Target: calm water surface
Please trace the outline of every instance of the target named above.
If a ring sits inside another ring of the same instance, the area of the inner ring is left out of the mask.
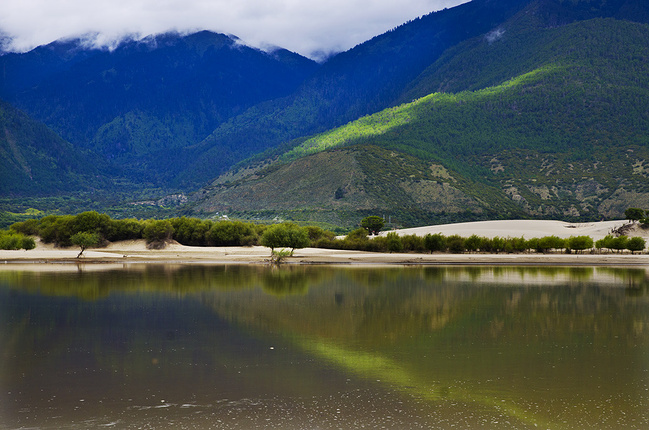
[[[117,428],[258,429],[456,428],[649,429],[649,273],[643,269],[580,268],[436,267],[377,268],[358,267],[132,266],[117,267],[93,266],[66,267],[58,272],[42,270],[44,266],[0,271],[0,428]]]

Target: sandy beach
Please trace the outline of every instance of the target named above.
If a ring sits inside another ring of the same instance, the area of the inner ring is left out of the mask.
[[[77,258],[78,248],[57,248],[51,245],[38,242],[36,249],[13,251],[0,250],[0,264],[37,264],[41,265],[91,263],[120,264],[135,263],[232,264],[268,264],[270,253],[269,248],[259,246],[247,247],[194,247],[171,243],[163,250],[149,250],[143,240],[111,243],[105,248],[86,250],[81,258]],[[484,254],[476,253],[454,254],[378,253],[313,248],[297,249],[292,257],[287,259],[287,264],[368,264],[383,265],[387,264],[430,265],[559,265],[576,266],[587,265],[628,266],[649,265],[649,254],[636,255],[607,253],[603,254],[541,254],[533,253],[511,254]],[[552,235],[563,237],[586,235],[596,240],[610,234],[611,230],[627,223],[626,221],[611,221],[574,224],[557,221],[542,221],[514,220],[510,221],[491,221],[442,225],[400,230],[396,233],[424,235],[428,233],[457,234],[467,237],[473,234],[489,237],[523,237],[528,238]],[[643,230],[637,235],[644,235]]]

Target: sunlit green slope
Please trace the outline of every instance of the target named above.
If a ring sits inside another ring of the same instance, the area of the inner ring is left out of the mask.
[[[370,145],[414,157],[422,162],[440,165],[470,186],[462,190],[475,196],[477,186],[487,187],[479,192],[487,212],[492,202],[508,199],[523,215],[583,219],[621,216],[625,208],[631,206],[649,206],[649,189],[645,172],[649,165],[649,25],[611,19],[596,19],[530,33],[503,32],[496,41],[482,38],[471,41],[451,58],[446,57],[412,87],[413,96],[426,87],[465,87],[473,81],[478,89],[455,92],[433,92],[397,107],[388,109],[302,141],[278,156],[279,162],[290,162],[337,148]],[[285,172],[286,177],[296,176],[290,169]],[[430,213],[440,213],[445,209],[441,206]]]

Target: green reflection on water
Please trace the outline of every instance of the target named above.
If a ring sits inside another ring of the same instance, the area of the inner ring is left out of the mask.
[[[489,407],[530,426],[540,425],[553,428],[598,426],[606,416],[632,423],[648,423],[647,394],[649,307],[645,269],[535,267],[466,267],[365,268],[226,266],[160,266],[144,265],[97,272],[83,266],[69,272],[0,271],[0,284],[14,291],[64,299],[57,308],[33,316],[26,307],[5,326],[0,341],[5,350],[32,350],[35,355],[46,349],[52,356],[62,356],[74,341],[59,327],[88,317],[95,311],[69,299],[93,302],[116,296],[137,299],[137,308],[162,308],[170,314],[183,305],[179,298],[197,299],[204,310],[262,340],[274,335],[344,372],[432,402],[457,401]],[[117,369],[143,381],[160,375],[151,360],[165,360],[164,356],[155,357],[146,349],[165,350],[172,339],[158,339],[154,349],[143,321],[138,319],[128,341],[108,350],[97,343],[93,359],[103,368]],[[296,384],[299,377],[286,368],[281,371],[282,379],[261,372],[255,380],[260,385]],[[208,361],[234,367],[240,358],[213,346]],[[115,303],[115,318],[126,318],[136,311],[126,299]],[[165,378],[178,381],[191,377],[194,370],[177,366]],[[199,344],[212,342],[209,326],[191,349],[197,352]],[[28,373],[34,362],[17,363],[17,373]],[[314,380],[300,388],[306,393],[326,381]],[[119,354],[119,348],[130,348],[128,361]],[[191,320],[185,331],[195,330],[197,320]],[[179,311],[174,323],[188,319]],[[178,360],[180,353],[174,353],[168,359]],[[611,409],[596,410],[603,404]]]

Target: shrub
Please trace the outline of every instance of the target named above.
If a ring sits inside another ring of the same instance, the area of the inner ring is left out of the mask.
[[[441,252],[447,250],[447,242],[445,237],[441,234],[437,233],[438,234],[428,234],[424,236],[424,243],[425,249],[431,252]]]
[[[383,227],[385,223],[382,217],[376,216],[368,216],[361,221],[361,227],[367,230],[368,233],[374,235],[378,234]]]
[[[307,247],[310,243],[306,229],[291,223],[284,223],[280,224],[276,224],[266,228],[261,238],[261,245],[271,248],[271,254],[273,253],[275,248],[291,248],[291,255],[294,249]]]
[[[35,243],[34,239],[19,232],[12,230],[4,231],[0,229],[0,249],[7,250],[14,250],[25,249],[27,250],[35,248]]]
[[[556,236],[546,236],[539,239],[536,245],[537,252],[545,253],[551,250],[562,249],[565,247],[565,240]]]
[[[122,219],[118,220],[111,220],[104,238],[110,241],[135,240],[143,238],[143,231],[145,226],[145,222],[134,219]]]
[[[312,244],[314,244],[323,239],[333,240],[335,237],[335,233],[331,231],[325,230],[319,227],[315,226],[307,226],[306,229],[308,237]]]
[[[148,220],[145,224],[142,234],[149,247],[158,248],[164,247],[167,241],[171,240],[173,232],[173,226],[169,220]]]
[[[623,235],[621,236],[610,239],[610,248],[615,250],[619,252],[627,248],[628,237]]]
[[[589,249],[593,247],[593,241],[591,237],[585,236],[571,236],[567,241],[567,247],[578,251],[583,253],[583,250]]]
[[[400,237],[403,247],[403,251],[416,252],[421,252],[425,251],[424,241],[423,237],[419,236],[412,234],[414,235],[405,235]]]
[[[95,247],[99,245],[101,240],[100,234],[95,232],[89,232],[78,232],[71,236],[71,242],[72,244],[80,247],[80,251],[76,258],[80,258],[84,251],[88,248]]]
[[[253,224],[237,221],[220,221],[213,224],[209,231],[206,235],[208,244],[215,246],[229,246],[252,245],[257,242],[257,234]]]
[[[472,252],[478,251],[479,250],[483,250],[484,247],[483,244],[485,242],[485,238],[482,238],[475,234],[474,234],[465,240],[465,241],[464,245],[467,251]]]
[[[454,235],[446,237],[446,242],[448,250],[453,253],[461,253],[465,251],[465,244],[464,246],[465,239],[458,235]]]
[[[403,250],[403,244],[401,239],[399,235],[395,232],[388,232],[385,238],[387,244],[387,248],[389,252],[399,252]]]
[[[644,239],[640,237],[633,237],[628,240],[626,245],[627,249],[634,253],[637,251],[642,251],[645,249],[646,243]]]

